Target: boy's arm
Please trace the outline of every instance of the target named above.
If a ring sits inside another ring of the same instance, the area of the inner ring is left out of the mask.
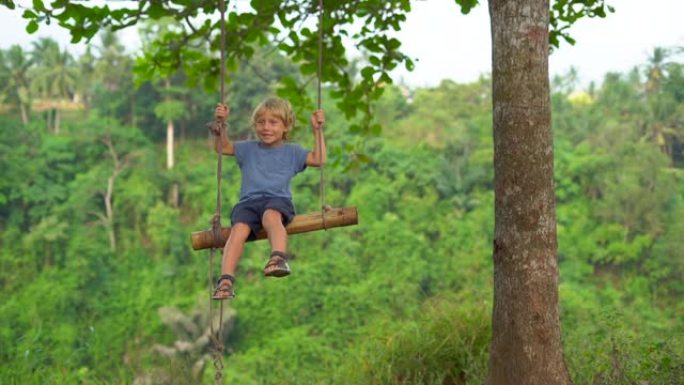
[[[230,141],[227,134],[227,130],[221,129],[218,133],[214,132],[215,148],[216,152],[225,155],[235,155],[235,150],[233,145]],[[217,121],[224,122],[227,120],[229,113],[229,109],[227,105],[223,104],[218,104],[215,111],[215,118]]]
[[[228,138],[226,130],[221,130],[220,136],[215,136],[215,147],[216,151],[224,155],[234,155],[235,151],[233,143]]]
[[[307,155],[306,164],[308,166],[319,167],[325,164],[327,157],[325,141],[323,131],[323,127],[325,123],[325,118],[323,110],[317,110],[312,114],[311,121],[315,141],[314,150]]]

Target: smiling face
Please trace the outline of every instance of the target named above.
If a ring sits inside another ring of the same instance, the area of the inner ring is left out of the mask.
[[[286,137],[286,134],[289,129],[279,115],[268,109],[264,109],[256,118],[254,123],[256,132],[261,142],[267,146],[272,147],[282,144]]]
[[[271,147],[278,146],[284,142],[287,138],[288,133],[294,125],[294,114],[291,105],[286,100],[274,97],[267,99],[256,108],[252,116],[252,123],[261,142],[265,145]]]

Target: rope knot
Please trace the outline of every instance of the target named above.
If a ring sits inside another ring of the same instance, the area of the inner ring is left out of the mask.
[[[225,131],[226,124],[225,121],[218,120],[214,120],[214,121],[207,123],[206,126],[209,130],[214,136],[220,136],[221,132]]]
[[[210,222],[212,226],[212,230],[220,229],[221,227],[221,217],[219,213],[213,215]]]
[[[215,213],[217,214],[214,214],[210,222],[212,227],[212,231],[214,240],[214,245],[217,247],[221,247],[215,245],[220,245],[221,237],[221,217],[219,213]]]

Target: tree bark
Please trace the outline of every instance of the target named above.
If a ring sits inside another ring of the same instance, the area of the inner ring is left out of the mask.
[[[22,102],[20,100],[20,107],[21,117],[23,125],[27,125],[29,122],[28,114],[26,105]]]
[[[113,198],[115,183],[118,176],[125,168],[125,162],[121,162],[115,148],[111,137],[107,136],[101,140],[107,147],[113,163],[112,173],[108,179],[107,188],[103,197],[105,208],[105,212],[104,223],[108,231],[111,251],[115,252],[117,247],[116,234],[114,215]]]
[[[53,109],[50,108],[46,109],[46,119],[47,131],[48,133],[52,133],[52,110]]]
[[[60,110],[57,108],[56,107],[54,116],[55,118],[54,130],[55,134],[60,134],[61,114]]]
[[[167,148],[167,170],[173,170],[175,163],[174,146],[175,148],[174,137],[175,127],[172,119],[167,119],[167,143],[166,141]],[[169,193],[169,197],[170,203],[172,207],[177,208],[178,207],[179,199],[178,187],[177,183],[173,183],[173,184]],[[164,80],[167,93],[170,88],[171,84],[168,78]],[[167,96],[167,102],[170,97]]]
[[[495,190],[495,236],[493,248],[494,272],[494,305],[492,319],[492,338],[487,385],[564,385],[572,384],[563,357],[559,317],[556,225],[553,177],[553,145],[549,96],[548,49],[549,0],[489,0],[492,37],[492,59]]]
[[[136,127],[137,123],[136,106],[136,93],[135,91],[131,91],[129,101],[130,99],[130,126],[132,127]]]
[[[169,201],[170,205],[174,208],[178,208],[179,206],[179,187],[178,183],[173,183],[171,186],[169,193]]]
[[[172,170],[175,164],[174,147],[175,147],[174,140],[174,134],[175,128],[172,120],[167,120],[167,170]],[[179,203],[179,197],[178,184],[174,182],[171,187],[169,193],[169,199],[171,207],[177,208]]]
[[[167,151],[167,170],[173,169],[174,165],[174,125],[172,120],[168,120],[167,123],[166,137],[167,137],[166,143]]]
[[[115,181],[118,174],[118,171],[115,169],[112,174],[108,179],[107,188],[104,198],[105,209],[106,215],[106,226],[108,230],[110,243],[110,248],[112,252],[116,252],[116,236],[114,226],[114,212],[112,203],[112,199]]]

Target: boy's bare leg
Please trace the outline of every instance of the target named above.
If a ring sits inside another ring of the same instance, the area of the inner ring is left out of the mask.
[[[278,210],[267,209],[262,217],[262,224],[268,235],[272,250],[271,258],[264,269],[264,275],[268,277],[283,277],[290,274],[290,269],[287,260],[287,233],[282,221],[282,215]]]
[[[235,272],[243,251],[245,242],[249,235],[251,230],[246,224],[238,223],[231,228],[230,236],[223,249],[222,266],[221,270],[222,274],[214,290],[212,297],[215,300],[222,300],[234,298],[235,294],[233,287]]]
[[[287,252],[287,233],[282,222],[282,215],[279,211],[271,209],[267,209],[262,216],[262,224],[267,233],[269,241],[270,242],[272,251],[279,251],[285,253]]]
[[[242,223],[238,223],[231,227],[231,232],[229,238],[224,247],[222,262],[222,274],[227,275],[234,275],[239,261],[243,252],[245,243],[251,231],[248,225]]]

